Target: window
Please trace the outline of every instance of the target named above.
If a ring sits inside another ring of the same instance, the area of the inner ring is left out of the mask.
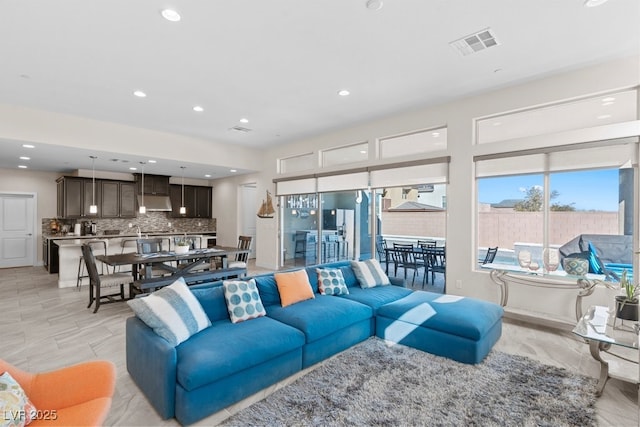
[[[428,130],[420,131],[394,136],[379,139],[380,154],[380,158],[389,158],[431,152],[431,151],[444,150],[447,148],[447,128],[440,128]]]
[[[637,120],[637,90],[621,92],[593,97],[573,102],[569,102],[481,119],[477,121],[477,144],[491,143],[513,139],[605,125]]]
[[[316,158],[313,153],[308,153],[306,154],[280,159],[279,164],[279,174],[303,171],[312,169],[316,167]]]
[[[368,143],[366,142],[356,144],[322,151],[322,166],[325,167],[351,163],[360,162],[368,159]]]
[[[560,249],[564,253],[585,251],[592,242],[602,262],[612,268],[632,270],[633,258],[632,242],[634,210],[634,177],[638,143],[619,140],[586,148],[567,147],[563,149],[524,153],[510,157],[476,158],[478,230],[478,259],[482,259],[487,247],[500,247],[495,262],[516,264],[519,251],[528,250],[534,263],[543,266],[542,254],[544,248]],[[600,244],[596,240],[609,242]]]

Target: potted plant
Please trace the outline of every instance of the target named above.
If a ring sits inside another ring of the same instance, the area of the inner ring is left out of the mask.
[[[634,321],[638,321],[638,297],[640,293],[640,287],[627,278],[627,270],[623,270],[620,281],[620,287],[624,294],[616,296],[616,317],[626,320]]]
[[[175,252],[178,254],[186,253],[190,250],[192,242],[191,239],[186,237],[186,234],[185,236],[178,238],[175,243],[176,243]]]

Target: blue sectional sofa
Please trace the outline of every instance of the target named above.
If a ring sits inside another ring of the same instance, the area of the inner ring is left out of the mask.
[[[134,381],[163,418],[175,417],[181,424],[190,424],[221,410],[299,371],[328,358],[374,335],[392,341],[406,344],[467,363],[476,363],[483,359],[500,336],[502,309],[499,305],[463,297],[464,305],[458,305],[463,311],[456,314],[455,304],[446,305],[447,311],[423,324],[406,316],[408,311],[415,312],[419,304],[438,305],[433,301],[442,295],[406,289],[402,280],[391,279],[392,285],[362,289],[348,261],[305,268],[315,297],[282,308],[276,281],[273,274],[254,276],[266,316],[231,324],[221,281],[192,286],[192,290],[212,324],[174,347],[137,317],[130,317],[126,323],[127,368]],[[332,296],[319,294],[316,268],[340,268],[349,291],[348,295]],[[388,332],[407,327],[415,333],[393,335]]]

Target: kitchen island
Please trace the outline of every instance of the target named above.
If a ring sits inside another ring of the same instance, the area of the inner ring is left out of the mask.
[[[53,236],[48,238],[50,246],[56,245],[58,254],[58,287],[63,288],[77,286],[78,273],[82,244],[92,241],[104,242],[107,255],[111,255],[136,251],[135,239],[139,238],[137,234],[127,234],[125,235],[98,235],[76,236],[72,235],[62,236]],[[206,248],[211,238],[210,233],[177,233],[163,232],[161,233],[154,233],[142,234],[141,237],[159,237],[166,239],[163,243],[167,251],[173,249],[173,239],[186,236],[193,240],[193,248]],[[103,254],[103,249],[96,249],[102,244],[98,244],[94,250],[95,255]],[[103,265],[97,261],[98,272],[102,271]],[[81,284],[88,284],[88,276],[82,279]],[[130,267],[122,267],[120,271],[129,271]],[[107,266],[105,265],[105,272],[107,272]]]

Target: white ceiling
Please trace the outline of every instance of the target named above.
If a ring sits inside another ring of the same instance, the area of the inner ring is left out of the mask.
[[[381,10],[366,9],[366,0],[269,0],[163,1],[7,0],[0,2],[0,103],[68,114],[203,139],[258,148],[286,143],[403,111],[415,109],[548,75],[640,53],[640,3],[636,0],[611,0],[599,7],[585,8],[582,0],[385,0]],[[31,169],[64,170],[90,167],[90,154],[115,158],[114,153],[59,149],[46,145],[42,148],[46,162],[31,159]],[[490,28],[501,45],[464,57],[448,43],[485,28]],[[0,168],[16,168],[20,143],[1,139]],[[159,13],[165,6],[179,11],[183,19],[176,23],[164,20]],[[195,177],[215,165],[189,165],[184,174]],[[237,125],[252,129],[247,134],[229,129]],[[132,96],[135,89],[147,92],[146,99]],[[175,175],[176,164],[167,165],[167,174]],[[352,94],[343,98],[336,93],[347,88]],[[203,106],[204,112],[193,112],[193,105]],[[229,173],[226,169],[216,170],[216,177]],[[126,157],[133,164],[147,159]],[[243,116],[250,120],[246,124],[238,122]]]

